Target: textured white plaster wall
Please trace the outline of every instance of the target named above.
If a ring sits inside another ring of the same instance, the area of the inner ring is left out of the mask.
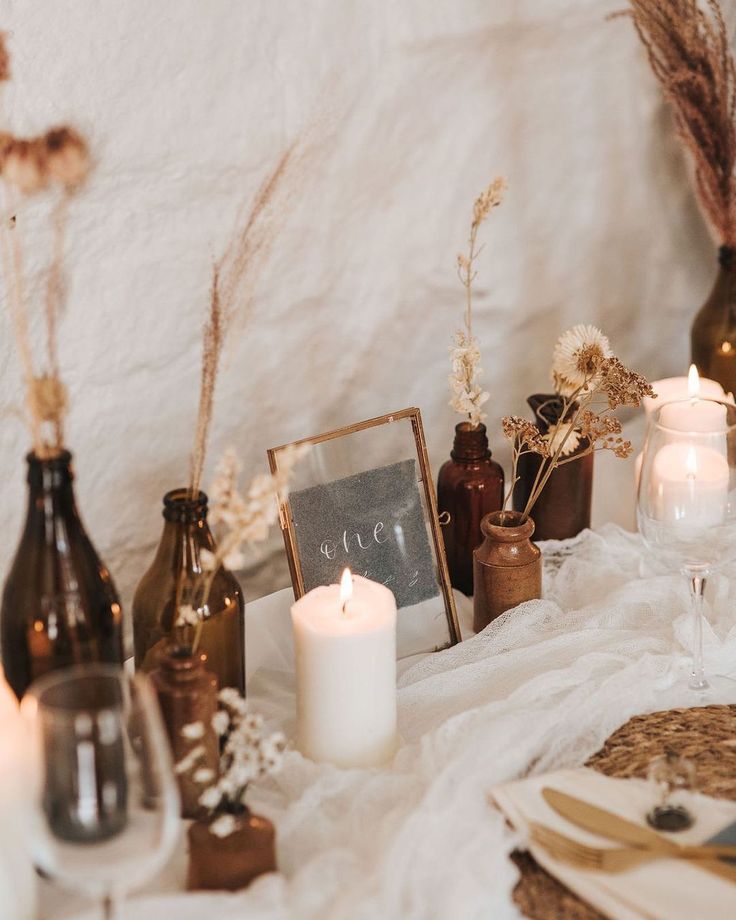
[[[86,522],[127,603],[159,537],[161,495],[185,479],[197,397],[201,322],[207,302],[211,254],[223,248],[237,211],[312,110],[328,101],[338,115],[262,280],[253,319],[230,348],[219,392],[208,471],[224,445],[235,444],[251,472],[265,468],[264,451],[272,445],[412,404],[422,407],[435,469],[448,452],[455,419],[446,402],[447,346],[463,307],[453,261],[466,236],[472,199],[494,174],[505,173],[511,185],[507,200],[488,225],[478,281],[476,328],[485,353],[492,443],[505,458],[497,423],[502,413],[525,410],[524,396],[545,386],[550,350],[559,331],[577,321],[602,324],[623,359],[654,377],[685,370],[689,322],[715,274],[715,252],[696,209],[667,113],[629,23],[603,18],[624,4],[615,0],[351,0],[1,0],[0,27],[10,31],[15,79],[5,107],[15,129],[32,131],[69,119],[87,134],[100,164],[72,213],[68,257],[69,299],[61,337],[62,362],[72,401],[68,441],[76,456],[79,501]],[[0,575],[9,565],[23,518],[25,432],[16,421],[2,418],[0,494],[5,536]],[[5,310],[0,321],[0,400],[4,406],[20,403],[19,367]]]

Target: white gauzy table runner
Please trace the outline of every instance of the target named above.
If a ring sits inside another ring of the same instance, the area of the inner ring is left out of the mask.
[[[297,752],[288,752],[283,772],[252,790],[251,806],[272,818],[277,825],[280,874],[264,877],[241,894],[176,894],[186,867],[183,843],[166,873],[126,906],[126,920],[280,918],[502,918],[519,916],[510,898],[518,873],[507,857],[516,842],[501,817],[485,803],[489,787],[516,777],[582,764],[615,729],[636,713],[702,704],[692,693],[672,690],[673,681],[687,673],[690,630],[686,584],[676,576],[652,574],[640,537],[608,524],[597,532],[586,531],[573,541],[545,544],[545,600],[529,602],[501,618],[476,637],[470,636],[471,603],[457,597],[466,642],[400,668],[399,709],[403,744],[389,769],[346,771],[304,760]],[[289,611],[290,590],[251,604],[247,616],[249,700],[288,733],[293,729],[294,699]],[[709,585],[710,623],[705,635],[707,668],[712,674],[736,671],[736,599],[729,579],[720,576]],[[79,902],[46,887],[42,898],[43,920],[71,917],[79,910]],[[732,699],[706,699],[701,702],[736,702],[736,683]]]

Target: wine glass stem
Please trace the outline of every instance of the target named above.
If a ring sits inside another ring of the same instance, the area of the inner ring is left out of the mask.
[[[121,916],[120,909],[120,903],[118,898],[113,892],[109,892],[104,898],[102,904],[102,916],[103,920],[120,920]]]
[[[692,690],[706,690],[709,685],[704,673],[703,654],[703,644],[704,594],[706,582],[706,577],[699,575],[690,575],[690,591],[693,621],[693,662],[691,679],[689,685]]]

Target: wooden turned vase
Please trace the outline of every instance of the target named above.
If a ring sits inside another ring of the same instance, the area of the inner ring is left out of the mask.
[[[235,891],[246,887],[259,875],[276,870],[275,831],[274,825],[265,817],[252,814],[247,808],[235,817],[237,828],[225,837],[219,837],[209,828],[220,816],[206,820],[195,821],[188,830],[189,858],[187,885],[188,890],[224,890]]]
[[[511,511],[498,511],[485,516],[480,526],[485,540],[474,552],[474,631],[479,632],[500,615],[525,601],[541,597],[542,581],[542,559],[540,550],[531,540],[535,528],[534,521],[530,518],[520,524],[521,513]]]

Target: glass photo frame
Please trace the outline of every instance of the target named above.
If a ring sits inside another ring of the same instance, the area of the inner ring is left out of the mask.
[[[460,641],[460,631],[444,551],[420,410],[409,408],[295,442],[312,446],[296,466],[287,499],[279,495],[279,515],[296,599],[318,585],[338,583],[344,568],[387,585],[396,597],[398,611],[397,654],[399,659],[448,647]],[[269,465],[274,474],[279,468],[279,453],[286,445],[268,450]]]

